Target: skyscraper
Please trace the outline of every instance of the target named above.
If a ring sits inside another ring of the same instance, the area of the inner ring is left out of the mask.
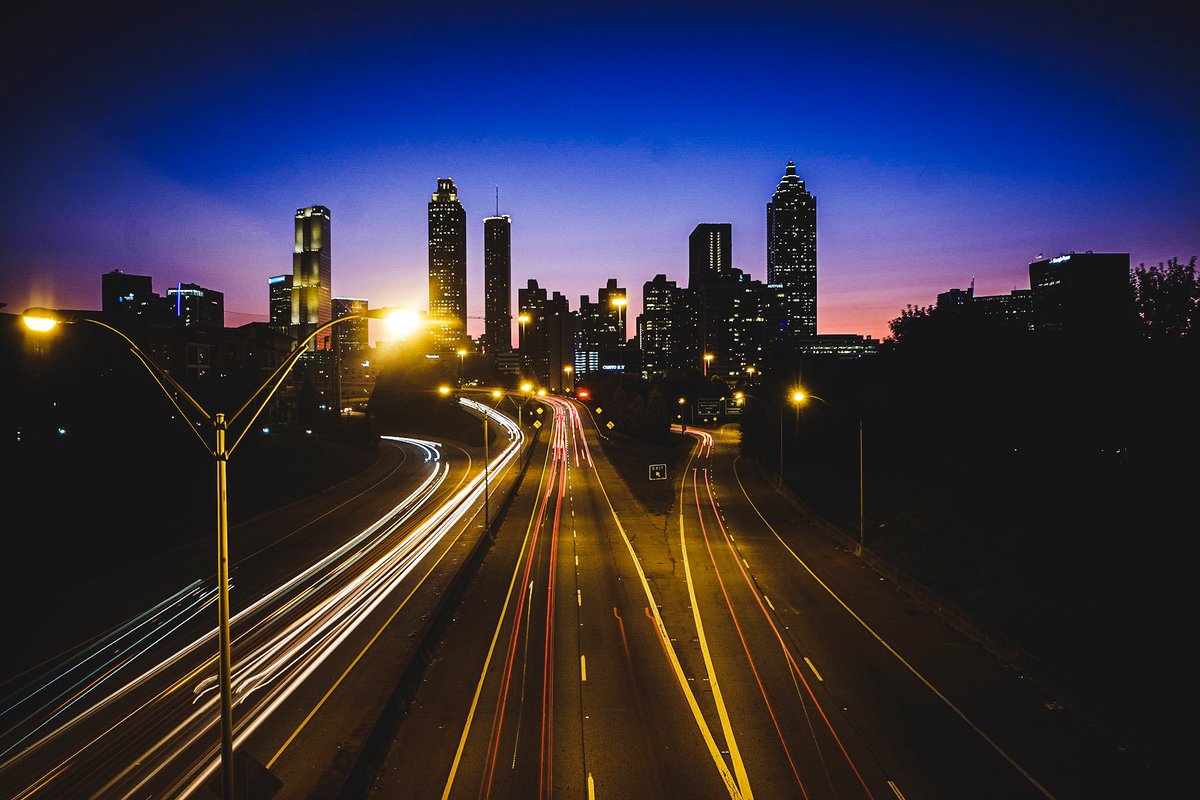
[[[727,275],[732,267],[732,223],[699,223],[689,237],[689,283],[688,288],[694,291],[701,289],[706,280]]]
[[[485,320],[484,343],[486,351],[493,354],[512,351],[511,278],[511,221],[508,215],[498,215],[484,218],[484,242],[485,252],[484,275],[484,312]]]
[[[281,274],[268,278],[269,308],[269,323],[271,327],[284,333],[289,333],[292,319],[292,296],[293,274]]]
[[[437,189],[428,205],[429,301],[429,314],[434,324],[432,331],[434,347],[444,352],[456,350],[466,333],[466,221],[465,212],[452,179],[438,178]]]
[[[784,317],[787,327],[787,338],[817,335],[816,200],[805,188],[804,183],[797,175],[794,162],[789,161],[784,174],[767,206],[767,284],[782,286],[784,302]]]
[[[291,319],[294,335],[298,343],[308,337],[314,330],[332,319],[330,210],[322,205],[297,209],[295,216],[295,236],[293,262],[292,306]],[[310,345],[310,349],[327,349],[330,345],[330,337],[328,331]]]

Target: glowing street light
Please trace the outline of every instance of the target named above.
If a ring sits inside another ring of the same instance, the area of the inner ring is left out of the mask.
[[[703,355],[704,367],[704,376],[707,377],[709,365],[714,358],[714,355],[710,353],[706,353]]]
[[[390,327],[397,321],[409,321],[415,329],[416,314],[393,308],[384,308],[348,314],[318,326],[301,341],[260,387],[250,394],[241,407],[230,416],[220,412],[211,414],[126,334],[103,321],[78,314],[60,312],[43,308],[29,308],[21,315],[25,324],[33,332],[48,333],[59,324],[82,322],[94,324],[114,334],[123,340],[179,413],[181,421],[197,436],[215,463],[216,479],[219,642],[218,672],[220,697],[222,798],[230,800],[234,797],[233,728],[231,685],[232,668],[230,623],[227,464],[233,452],[294,367],[307,350],[310,343],[331,327],[349,320],[366,319],[384,320]],[[200,414],[211,427],[214,442],[210,445],[203,434],[190,422],[179,397],[186,407]],[[227,435],[233,435],[232,445],[227,443]]]
[[[618,296],[611,299],[610,304],[618,310],[618,324],[620,339],[620,344],[623,346],[626,342],[626,332],[624,320],[624,310],[627,304],[627,298],[623,296]]]
[[[461,348],[456,351],[460,359],[460,371],[459,386],[463,387],[464,375],[466,350]]]
[[[574,391],[574,387],[571,378],[573,368],[571,365],[563,366],[563,370],[566,376],[566,390],[570,393]]]
[[[783,414],[784,407],[781,403],[780,410],[779,439],[779,485],[782,487],[784,483],[784,457]],[[796,411],[797,426],[798,424],[799,405],[806,398],[806,394],[800,390],[794,390],[790,395],[789,399]]]

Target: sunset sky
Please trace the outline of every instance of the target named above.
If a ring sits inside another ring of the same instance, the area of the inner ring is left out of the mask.
[[[333,295],[368,299],[371,305],[427,308],[427,204],[440,176],[455,180],[468,218],[468,314],[482,317],[482,219],[497,210],[512,217],[513,293],[530,278],[567,296],[572,310],[613,276],[630,291],[629,328],[641,307],[641,285],[659,273],[687,284],[687,236],[698,222],[732,222],[734,266],[765,280],[765,206],[790,159],[818,203],[818,331],[882,336],[905,305],[930,305],[940,291],[974,284],[978,295],[1029,287],[1028,261],[1068,251],[1129,252],[1133,266],[1200,255],[1200,71],[1194,18],[1156,3],[896,4],[852,1],[815,3],[379,4],[255,3],[253,14],[226,4],[120,3],[68,14],[52,4],[31,4],[4,26],[0,101],[4,111],[0,195],[6,231],[0,253],[0,303],[11,313],[31,305],[99,309],[101,274],[115,269],[151,277],[159,294],[181,281],[224,292],[227,327],[267,318],[267,277],[291,271],[294,211],[315,203],[332,209]]]

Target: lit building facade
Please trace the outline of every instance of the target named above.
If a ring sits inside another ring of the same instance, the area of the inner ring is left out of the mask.
[[[299,342],[304,340],[317,328],[332,320],[331,262],[331,211],[322,205],[297,209],[295,216],[295,231],[291,315],[294,338]],[[310,349],[328,349],[331,345],[331,339],[328,331],[310,344]]]
[[[434,348],[441,352],[454,352],[465,339],[467,311],[466,256],[466,216],[453,181],[448,178],[438,178],[437,189],[428,205],[428,253],[429,315],[433,324],[432,333]]]
[[[797,175],[794,162],[789,161],[775,192],[767,205],[767,284],[781,287],[784,306],[782,316],[786,323],[786,338],[814,336],[817,331],[817,261],[816,238],[816,200]]]
[[[268,278],[268,297],[269,319],[268,324],[274,329],[284,333],[290,333],[291,329],[292,309],[292,297],[293,275],[289,274],[282,274]]]
[[[168,289],[167,296],[175,323],[190,328],[219,329],[224,328],[224,316],[223,293],[188,283],[180,283]]]
[[[483,341],[486,352],[495,354],[512,351],[511,278],[511,220],[507,214],[484,218],[484,307],[485,325]]]

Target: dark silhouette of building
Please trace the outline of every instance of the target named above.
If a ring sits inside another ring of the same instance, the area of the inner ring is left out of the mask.
[[[519,344],[525,368],[524,378],[534,381],[538,387],[560,392],[568,382],[564,368],[572,363],[573,347],[575,336],[575,317],[571,314],[567,298],[557,291],[550,294],[533,279],[529,279],[526,287],[518,290],[518,305],[520,313],[528,317],[528,321],[521,325]]]
[[[151,277],[127,274],[118,269],[102,275],[102,310],[106,317],[114,321],[118,326],[122,324],[161,324],[167,322],[167,306],[163,298],[154,292]]]
[[[781,287],[784,301],[783,317],[787,325],[785,339],[817,335],[817,291],[816,200],[805,188],[804,183],[797,175],[794,162],[789,161],[783,176],[767,206],[767,283]]]
[[[496,354],[512,351],[511,276],[511,221],[509,215],[498,215],[484,218],[484,308],[485,326],[483,340],[485,352]]]
[[[305,340],[319,327],[332,320],[331,262],[331,211],[322,205],[297,209],[295,216],[295,235],[293,259],[293,274],[291,319],[293,338],[298,342]],[[327,331],[310,345],[310,349],[328,349],[331,345],[331,338]]]
[[[1035,330],[1046,332],[1058,332],[1099,337],[1127,333],[1133,320],[1133,297],[1130,279],[1130,257],[1128,253],[1095,253],[1088,251],[1083,253],[1072,252],[1031,262],[1029,268]]]
[[[689,288],[695,291],[703,287],[706,282],[728,275],[732,267],[732,223],[699,223],[689,236]]]
[[[466,298],[467,294],[466,275],[466,216],[452,179],[438,178],[437,189],[428,205],[429,314],[433,322],[433,343],[436,350],[443,353],[456,351],[466,336]]]
[[[282,332],[290,334],[291,330],[293,274],[282,274],[268,278],[269,325]]]

